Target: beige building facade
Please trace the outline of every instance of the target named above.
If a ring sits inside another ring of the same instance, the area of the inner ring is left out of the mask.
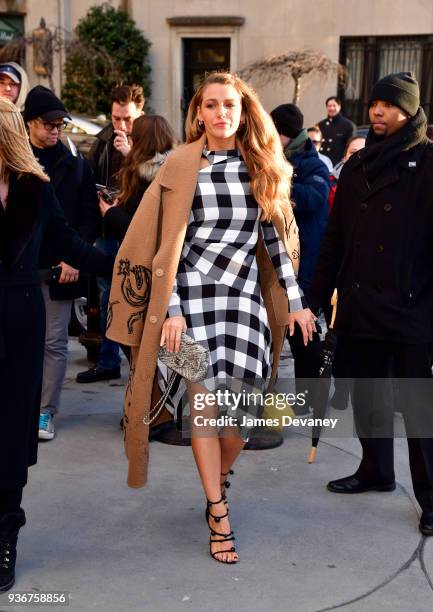
[[[296,0],[275,0],[268,2],[257,0],[222,0],[218,3],[208,0],[130,0],[112,2],[112,6],[125,8],[152,44],[150,56],[153,82],[151,105],[156,112],[165,116],[180,133],[185,106],[200,69],[223,65],[235,71],[258,59],[305,48],[321,51],[335,61],[341,60],[350,66],[346,108],[350,108],[360,123],[368,85],[385,71],[413,69],[423,81],[424,103],[430,104],[433,91],[429,66],[433,65],[433,2],[429,0]],[[91,5],[103,3],[91,0],[0,0],[0,19],[9,15],[22,16],[24,30],[28,36],[44,16],[49,28],[60,27],[70,32]],[[311,76],[302,83],[300,104],[308,125],[324,117],[324,98],[337,92],[337,80],[335,76],[324,81]],[[276,83],[256,88],[266,109],[292,100],[293,83],[289,77],[285,83]],[[63,79],[61,67],[63,58],[55,56],[54,83],[58,92]],[[31,84],[47,83],[32,72],[32,55],[28,52],[26,62]]]

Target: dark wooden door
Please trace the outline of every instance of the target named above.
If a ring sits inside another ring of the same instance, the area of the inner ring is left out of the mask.
[[[206,73],[216,70],[230,70],[230,38],[185,38],[183,41],[183,90],[181,103],[183,124],[184,124],[189,103],[195,91]]]

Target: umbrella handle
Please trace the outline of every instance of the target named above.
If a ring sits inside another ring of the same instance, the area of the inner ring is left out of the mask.
[[[309,456],[308,463],[311,464],[314,462],[315,457],[317,449],[317,447],[312,447],[310,451]]]
[[[332,310],[331,321],[328,329],[332,329],[334,326],[336,315],[338,298],[337,289],[335,289],[332,296],[331,300]]]

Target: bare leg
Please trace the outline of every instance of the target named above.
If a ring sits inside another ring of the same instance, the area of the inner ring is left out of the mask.
[[[195,424],[195,418],[199,416],[205,418],[216,418],[218,409],[214,406],[205,405],[203,409],[199,410],[195,408],[194,398],[197,393],[203,394],[207,391],[198,384],[188,383],[188,391],[191,419],[191,441],[192,449],[206,497],[210,501],[215,503],[210,508],[211,515],[224,518],[217,522],[212,516],[209,516],[209,527],[217,533],[229,534],[231,530],[228,516],[223,516],[228,512],[221,494],[220,475],[222,471],[222,449],[216,427],[210,426],[200,426]],[[233,541],[219,542],[212,542],[211,551],[215,553],[218,560],[228,562],[234,562],[238,560],[237,553],[229,550],[233,545]],[[230,451],[227,455],[235,457],[239,452]],[[212,539],[220,539],[215,534]],[[231,436],[228,440],[235,440]]]
[[[221,473],[227,473],[239,455],[244,446],[245,442],[241,439],[237,433],[230,436],[224,436],[219,439],[221,450]]]

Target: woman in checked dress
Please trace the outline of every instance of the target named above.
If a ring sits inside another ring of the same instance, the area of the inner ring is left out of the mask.
[[[292,262],[272,220],[289,205],[291,167],[285,161],[277,133],[255,94],[241,79],[229,73],[213,73],[200,86],[190,103],[186,125],[187,143],[203,138],[204,145],[197,183],[175,283],[168,308],[168,315],[162,327],[161,345],[165,344],[170,352],[178,352],[182,331],[210,350],[210,364],[207,379],[202,383],[186,383],[191,415],[192,449],[208,503],[206,515],[211,532],[210,553],[218,562],[235,563],[239,560],[233,544],[234,537],[230,527],[225,489],[225,478],[245,443],[248,432],[241,424],[219,430],[194,423],[197,416],[206,418],[217,416],[217,410],[211,405],[202,406],[203,394],[230,380],[243,381],[263,387],[271,375],[272,355],[272,339],[267,313],[261,293],[256,255],[260,235],[281,284],[287,293],[288,323],[292,333],[296,321],[301,326],[305,343],[312,337],[315,317],[303,304],[303,295],[296,282]],[[160,386],[164,386],[165,376],[159,373]]]

